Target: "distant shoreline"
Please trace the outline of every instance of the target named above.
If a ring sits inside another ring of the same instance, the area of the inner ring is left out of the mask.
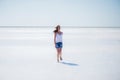
[[[0,28],[54,28],[56,26],[0,26]],[[119,27],[117,26],[114,27],[110,26],[111,27],[107,26],[109,27],[103,26],[95,26],[97,27],[93,26],[95,27],[87,26],[61,26],[64,28],[120,28],[120,25]]]

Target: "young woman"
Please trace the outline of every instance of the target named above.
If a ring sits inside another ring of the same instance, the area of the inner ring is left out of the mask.
[[[59,62],[59,60],[62,60],[62,46],[63,48],[62,38],[63,32],[60,31],[60,25],[57,25],[56,28],[56,30],[54,30],[54,43],[57,50],[57,62]]]

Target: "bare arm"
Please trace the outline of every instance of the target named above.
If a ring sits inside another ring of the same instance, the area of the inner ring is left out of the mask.
[[[54,45],[56,42],[56,33],[54,33]]]

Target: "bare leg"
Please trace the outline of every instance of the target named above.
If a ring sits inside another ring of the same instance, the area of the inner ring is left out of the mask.
[[[62,48],[60,48],[60,60],[62,60]]]
[[[61,49],[57,48],[57,62],[59,62],[60,50]]]

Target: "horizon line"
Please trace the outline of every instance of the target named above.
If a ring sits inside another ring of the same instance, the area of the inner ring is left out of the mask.
[[[120,28],[120,26],[62,26],[62,28]],[[0,26],[0,28],[51,28],[56,26]]]

